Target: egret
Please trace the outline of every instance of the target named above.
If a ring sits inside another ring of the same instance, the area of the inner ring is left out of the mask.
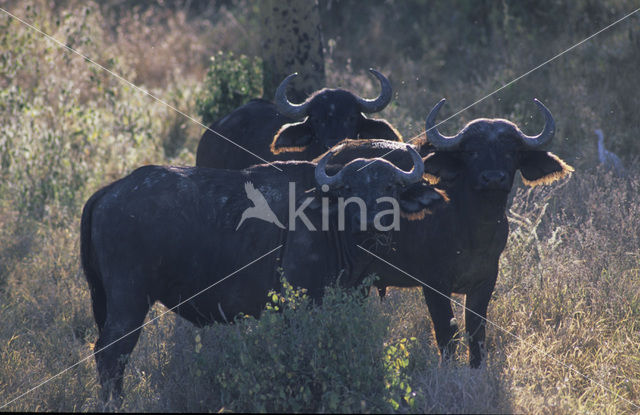
[[[625,175],[625,170],[621,161],[619,157],[615,154],[604,147],[604,137],[603,133],[601,129],[596,129],[595,133],[598,137],[598,153],[600,162],[606,169],[614,171],[614,173],[617,177],[621,177]]]

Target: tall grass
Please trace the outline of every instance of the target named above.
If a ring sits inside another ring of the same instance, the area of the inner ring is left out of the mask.
[[[509,214],[511,233],[501,260],[498,282],[488,313],[488,359],[478,371],[467,368],[464,342],[452,362],[440,363],[422,293],[418,289],[391,290],[384,303],[334,289],[322,308],[305,304],[281,313],[265,312],[267,318],[197,329],[170,313],[145,327],[126,371],[124,411],[304,410],[315,411],[425,412],[636,413],[640,404],[640,283],[640,213],[638,203],[640,176],[632,155],[638,151],[637,86],[624,74],[638,67],[638,25],[616,29],[461,115],[456,124],[478,116],[500,116],[518,121],[528,133],[542,123],[527,102],[536,95],[551,108],[559,124],[555,150],[578,167],[573,177],[560,185],[533,189],[515,188]],[[87,288],[79,264],[79,215],[83,203],[93,191],[145,163],[193,164],[195,147],[201,131],[178,114],[51,43],[5,15],[0,15],[0,372],[0,406],[90,355],[97,336]],[[452,7],[419,1],[372,5],[345,30],[341,19],[356,14],[349,1],[321,5],[328,44],[328,86],[346,86],[367,97],[375,96],[377,86],[362,69],[372,65],[390,75],[398,97],[384,113],[408,137],[421,132],[423,116],[443,94],[451,101],[450,113],[474,101],[628,9],[631,2],[612,0],[602,4],[584,0],[571,7],[545,1],[540,9],[527,2],[482,3],[459,1]],[[98,3],[1,2],[7,9],[193,116],[211,56],[220,51],[254,56],[260,47],[254,8],[243,2],[222,2],[209,6],[148,2],[137,8],[125,1]],[[95,362],[90,358],[8,405],[5,410],[91,411],[105,409],[99,401]],[[628,178],[617,178],[597,167],[594,128],[600,127],[629,167]],[[149,319],[166,310],[157,304]],[[290,290],[275,299],[297,297]],[[462,307],[454,307],[460,322]]]

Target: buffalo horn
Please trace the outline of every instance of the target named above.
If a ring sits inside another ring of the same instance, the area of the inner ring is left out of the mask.
[[[424,163],[420,155],[413,146],[407,144],[406,146],[408,151],[411,156],[413,162],[413,166],[412,171],[406,172],[398,168],[397,170],[397,174],[400,180],[404,184],[410,184],[418,182],[422,177],[424,173]]]
[[[284,79],[278,87],[275,94],[275,102],[278,112],[293,119],[299,120],[305,117],[307,112],[308,102],[300,104],[294,104],[289,101],[286,95],[286,90],[290,81],[298,75],[298,73],[292,73]]]
[[[455,150],[461,142],[462,137],[461,133],[455,136],[443,136],[438,130],[435,125],[435,120],[440,109],[447,100],[443,98],[440,102],[436,104],[429,114],[426,119],[426,133],[428,141],[438,150]]]
[[[315,177],[316,181],[319,186],[328,185],[330,188],[342,182],[342,178],[343,170],[340,170],[336,175],[332,176],[328,176],[325,169],[327,164],[329,160],[334,154],[330,151],[317,163],[315,170]]]
[[[554,137],[555,131],[555,122],[551,113],[538,99],[534,99],[534,101],[542,111],[545,117],[545,125],[543,131],[539,134],[535,136],[529,136],[519,131],[521,141],[527,149],[537,149],[542,147],[549,142]]]
[[[381,87],[381,93],[376,99],[365,99],[357,96],[357,100],[363,113],[372,113],[379,112],[387,106],[391,100],[392,96],[392,89],[389,80],[379,72],[373,69],[368,70],[379,80]]]

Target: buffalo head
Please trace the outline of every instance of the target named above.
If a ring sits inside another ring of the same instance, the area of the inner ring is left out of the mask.
[[[343,139],[348,138],[379,138],[397,141],[401,141],[400,135],[390,124],[383,120],[370,119],[362,114],[378,112],[385,108],[391,100],[392,92],[390,83],[385,76],[370,68],[371,73],[378,79],[381,85],[381,93],[376,99],[364,99],[342,89],[323,89],[315,92],[304,102],[300,104],[293,104],[286,98],[286,89],[289,83],[298,73],[290,74],[278,87],[275,96],[275,103],[279,113],[296,120],[301,121],[283,125],[274,137],[270,150],[275,154],[283,152],[297,152],[305,150],[311,145],[317,145],[323,151],[331,147]]]
[[[326,167],[333,155],[332,151],[327,152],[318,162],[315,173],[315,180],[320,191],[316,194],[334,199],[338,198],[342,199],[345,207],[350,203],[348,215],[354,224],[359,222],[361,230],[365,227],[365,223],[373,226],[379,230],[383,228],[388,229],[397,228],[398,223],[380,222],[383,216],[381,212],[388,212],[387,219],[391,217],[391,210],[396,209],[395,213],[405,215],[412,214],[422,210],[426,207],[432,207],[444,200],[443,194],[429,186],[422,187],[412,195],[413,204],[409,205],[402,197],[408,187],[415,188],[416,184],[423,183],[424,163],[418,152],[411,145],[406,145],[406,149],[410,155],[413,165],[410,171],[405,171],[388,161],[381,158],[371,159],[357,158],[349,162],[335,174],[331,176],[327,174]],[[399,220],[399,216],[395,216],[393,220]]]
[[[545,151],[554,136],[555,130],[555,122],[549,110],[538,99],[533,100],[544,114],[545,125],[541,133],[535,136],[528,136],[521,131],[516,124],[504,119],[477,119],[470,122],[454,136],[449,137],[440,133],[434,123],[439,110],[445,102],[444,98],[435,106],[426,119],[427,140],[436,150],[426,161],[427,174],[439,176],[444,182],[445,188],[448,183],[464,181],[466,189],[478,192],[509,192],[512,186],[516,170],[520,170],[525,183],[531,186],[543,183],[550,183],[572,172],[573,168],[552,153]]]

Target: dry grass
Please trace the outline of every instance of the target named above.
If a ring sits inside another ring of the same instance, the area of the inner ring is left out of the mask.
[[[511,232],[487,318],[503,329],[488,327],[488,360],[478,371],[467,368],[464,343],[451,363],[440,364],[423,296],[418,289],[391,290],[386,301],[344,305],[365,312],[369,323],[385,325],[383,360],[392,345],[407,344],[408,367],[393,367],[396,378],[411,386],[412,405],[400,405],[399,412],[637,413],[640,402],[640,243],[640,172],[634,166],[624,179],[595,168],[594,127],[610,131],[613,148],[624,155],[637,150],[637,87],[621,73],[636,66],[637,28],[610,33],[601,40],[501,95],[502,100],[485,103],[463,115],[464,120],[478,116],[499,116],[527,122],[532,105],[526,104],[540,90],[559,121],[559,138],[556,151],[578,168],[571,179],[558,186],[514,190],[510,216]],[[94,190],[145,162],[193,164],[193,153],[201,131],[173,112],[45,42],[6,16],[0,16],[3,59],[0,63],[0,279],[0,405],[90,355],[97,335],[86,285],[79,266],[78,226],[81,204]],[[523,32],[519,13],[491,15],[489,40],[474,41],[474,28],[462,30],[456,25],[429,28],[428,49],[402,50],[415,34],[408,23],[406,39],[396,35],[390,47],[378,47],[387,29],[408,17],[372,7],[375,25],[353,27],[352,38],[336,36],[340,21],[326,23],[326,34],[338,44],[328,55],[328,81],[370,97],[376,95],[377,86],[359,65],[374,66],[390,74],[399,98],[381,115],[389,117],[407,138],[421,131],[424,113],[444,94],[460,108],[538,61],[516,39],[529,46],[543,38],[553,50],[576,39],[560,30]],[[125,1],[92,6],[89,14],[74,1],[59,3],[53,13],[43,0],[28,10],[23,2],[0,3],[192,115],[209,56],[219,50],[253,54],[259,45],[253,8],[242,2],[194,10],[156,6],[127,10]],[[170,314],[146,326],[125,374],[125,411],[179,411],[235,409],[228,396],[239,391],[220,387],[215,374],[232,369],[222,355],[256,334],[248,327],[216,325],[201,331]],[[92,357],[1,409],[15,411],[92,411],[105,409],[97,399],[96,369]],[[566,23],[581,35],[589,26],[585,16],[594,16],[598,23],[628,7],[628,1],[611,1],[607,11],[584,12],[587,2],[580,2]],[[347,317],[335,322],[352,336],[371,335],[363,323]],[[507,42],[505,51],[523,50],[515,57],[504,51],[489,59],[484,41]],[[245,365],[261,366],[264,357],[258,354]],[[366,403],[360,410],[380,411],[384,407]],[[435,25],[440,5],[425,20]],[[474,63],[475,72],[461,65],[465,58]],[[149,319],[165,310],[156,304]],[[460,322],[462,309],[455,307]]]

